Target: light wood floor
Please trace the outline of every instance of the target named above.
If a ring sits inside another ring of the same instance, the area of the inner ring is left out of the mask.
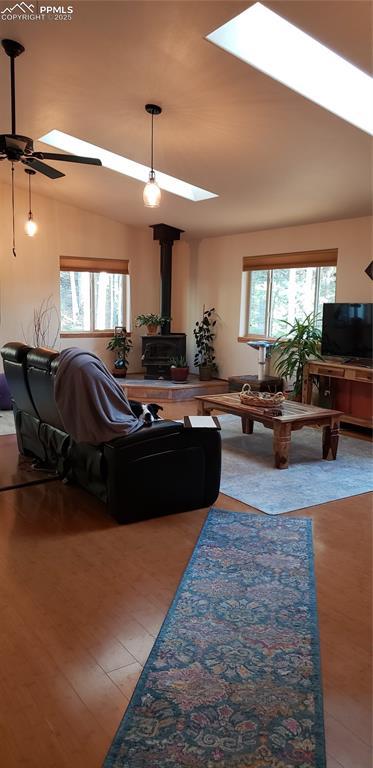
[[[40,471],[35,471],[31,469],[31,461],[19,455],[16,437],[13,435],[0,436],[0,491],[19,485],[27,485],[34,484],[48,480],[52,477],[51,473]]]
[[[81,490],[54,482],[0,493],[0,768],[99,768],[112,739],[192,551],[206,515],[206,509],[119,527],[109,519],[102,504]],[[302,510],[299,515],[313,518],[315,555],[322,658],[328,768],[371,768],[371,685],[370,664],[371,642],[371,497],[367,494]],[[245,505],[222,495],[216,505],[232,510],[256,512]],[[176,417],[192,410],[184,405],[168,407],[167,415]],[[4,438],[0,438],[0,464],[4,458]]]

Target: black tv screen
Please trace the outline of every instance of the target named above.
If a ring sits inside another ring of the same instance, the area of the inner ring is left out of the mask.
[[[323,307],[322,343],[321,355],[325,355],[352,358],[361,358],[372,359],[372,303],[325,303]]]

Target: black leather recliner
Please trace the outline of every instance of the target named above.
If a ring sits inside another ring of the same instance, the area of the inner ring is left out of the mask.
[[[97,446],[75,442],[64,429],[54,398],[54,379],[59,359],[59,352],[31,347],[15,342],[5,345],[1,350],[5,373],[12,396],[18,445],[21,454],[34,457],[57,470],[62,479],[74,481],[107,504],[111,514],[121,523],[210,506],[216,499],[219,492],[221,461],[220,432],[212,429],[186,429],[182,424],[171,421],[159,421],[132,434]]]

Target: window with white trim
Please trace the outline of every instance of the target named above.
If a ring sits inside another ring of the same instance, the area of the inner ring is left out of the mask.
[[[322,251],[297,254],[282,254],[277,256],[244,258],[244,269],[246,273],[246,283],[244,317],[245,328],[241,329],[244,335],[271,338],[281,335],[287,331],[283,321],[293,323],[296,318],[300,319],[313,312],[317,317],[317,324],[321,327],[323,302],[335,302],[337,251],[327,252]]]
[[[125,326],[129,331],[130,317],[130,287],[127,261],[113,260],[74,259],[70,257],[61,257],[60,264],[60,293],[61,333],[74,334],[87,334],[101,332],[112,332],[116,326]]]

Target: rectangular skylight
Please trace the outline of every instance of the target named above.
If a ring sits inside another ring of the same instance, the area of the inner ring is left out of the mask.
[[[373,78],[274,12],[258,2],[208,35],[206,39],[333,113],[373,136]]]
[[[55,129],[39,138],[40,142],[72,154],[90,157],[95,157],[101,160],[103,166],[114,171],[146,183],[149,178],[149,167],[70,135]],[[156,170],[156,180],[160,188],[177,195],[195,202],[217,197],[218,195]]]

